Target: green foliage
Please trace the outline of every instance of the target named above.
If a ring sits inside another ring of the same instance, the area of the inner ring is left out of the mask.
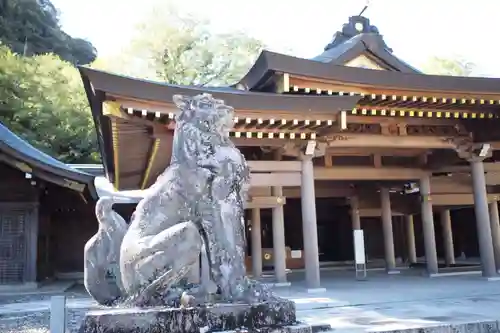
[[[234,83],[244,76],[259,54],[263,47],[262,42],[239,32],[221,34],[212,32],[210,22],[193,16],[181,13],[176,7],[164,5],[154,9],[144,22],[138,26],[138,34],[132,40],[127,50],[121,53],[117,59],[110,59],[94,64],[95,67],[117,72],[121,74],[161,81],[172,84],[201,86],[210,85],[225,85]]]
[[[99,156],[95,132],[87,101],[78,71],[70,63],[62,61],[55,55],[43,55],[31,57],[22,57],[12,52],[8,47],[0,45],[0,102],[0,120],[13,131],[39,149],[67,163],[94,163],[99,160]]]
[[[476,66],[475,64],[458,57],[458,58],[451,59],[436,57],[432,57],[427,63],[424,67],[423,71],[428,74],[444,75],[457,76],[470,76],[474,70]]]
[[[59,25],[58,13],[50,0],[0,0],[0,40],[3,44],[8,46],[15,52],[20,54],[33,55],[52,53],[57,54],[63,59],[74,64],[88,64],[95,60],[97,54],[96,50],[90,42],[77,38],[73,38],[62,31]]]

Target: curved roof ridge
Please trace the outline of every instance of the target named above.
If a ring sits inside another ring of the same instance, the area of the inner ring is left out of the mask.
[[[464,92],[494,94],[500,93],[500,79],[480,77],[469,77],[434,75],[412,72],[382,71],[320,62],[308,59],[299,58],[269,51],[262,51],[267,60],[267,67],[254,66],[242,80],[243,84],[247,85],[250,89],[257,87],[259,80],[254,79],[267,75],[271,72],[279,72],[314,78],[330,80],[359,85],[374,85],[384,88],[407,90],[453,92],[462,93]]]
[[[237,89],[233,87],[201,87],[172,85],[158,82],[137,79],[80,66],[81,75],[89,81],[94,89],[102,91],[112,96],[128,97],[141,100],[162,102],[168,104],[172,104],[172,94],[192,94],[209,93],[224,101],[236,109],[256,109],[264,110],[283,109],[295,111],[320,110],[352,109],[361,97],[357,96],[314,96],[304,96],[289,94],[279,94],[267,92],[260,92]],[[261,56],[263,60],[260,64],[265,66],[272,65],[273,57],[264,52]],[[256,76],[251,79],[261,82],[263,77],[270,76],[270,72],[261,72],[249,73]]]
[[[38,168],[46,172],[75,181],[84,183],[88,186],[92,196],[96,193],[93,185],[94,177],[93,175],[77,170],[64,163],[41,151],[17,135],[0,122],[0,152],[1,152],[17,160],[25,163],[34,168]]]

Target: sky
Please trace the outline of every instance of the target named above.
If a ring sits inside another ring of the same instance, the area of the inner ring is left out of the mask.
[[[500,12],[500,0],[371,0],[364,15],[377,27],[394,54],[419,69],[433,56],[451,58],[460,57],[477,65],[475,75],[500,77],[500,66],[498,62],[500,27],[498,16]],[[272,50],[293,50],[293,55],[301,57],[311,57],[321,53],[324,47],[347,20],[349,16],[358,15],[368,0],[299,0],[295,1],[273,0],[161,0],[175,4],[180,8],[209,19],[213,25],[213,29],[220,32],[241,31],[261,40]],[[74,37],[85,38],[92,42],[102,56],[115,54],[128,44],[138,23],[146,19],[157,0],[51,0],[61,13],[60,18],[63,29]]]

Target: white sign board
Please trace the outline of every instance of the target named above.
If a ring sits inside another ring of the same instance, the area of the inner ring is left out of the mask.
[[[358,264],[366,264],[365,251],[364,237],[363,230],[354,230],[354,241],[355,259],[355,263]]]
[[[302,251],[300,250],[292,250],[291,253],[291,258],[297,259],[302,257]]]

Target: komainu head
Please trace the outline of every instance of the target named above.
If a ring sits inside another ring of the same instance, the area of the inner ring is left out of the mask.
[[[201,94],[192,97],[184,95],[174,95],[173,100],[179,110],[176,116],[176,122],[182,126],[183,123],[188,123],[203,132],[207,132],[216,133],[227,138],[229,136],[229,132],[233,126],[234,109],[232,107],[225,105],[223,100],[213,98],[211,94]]]

